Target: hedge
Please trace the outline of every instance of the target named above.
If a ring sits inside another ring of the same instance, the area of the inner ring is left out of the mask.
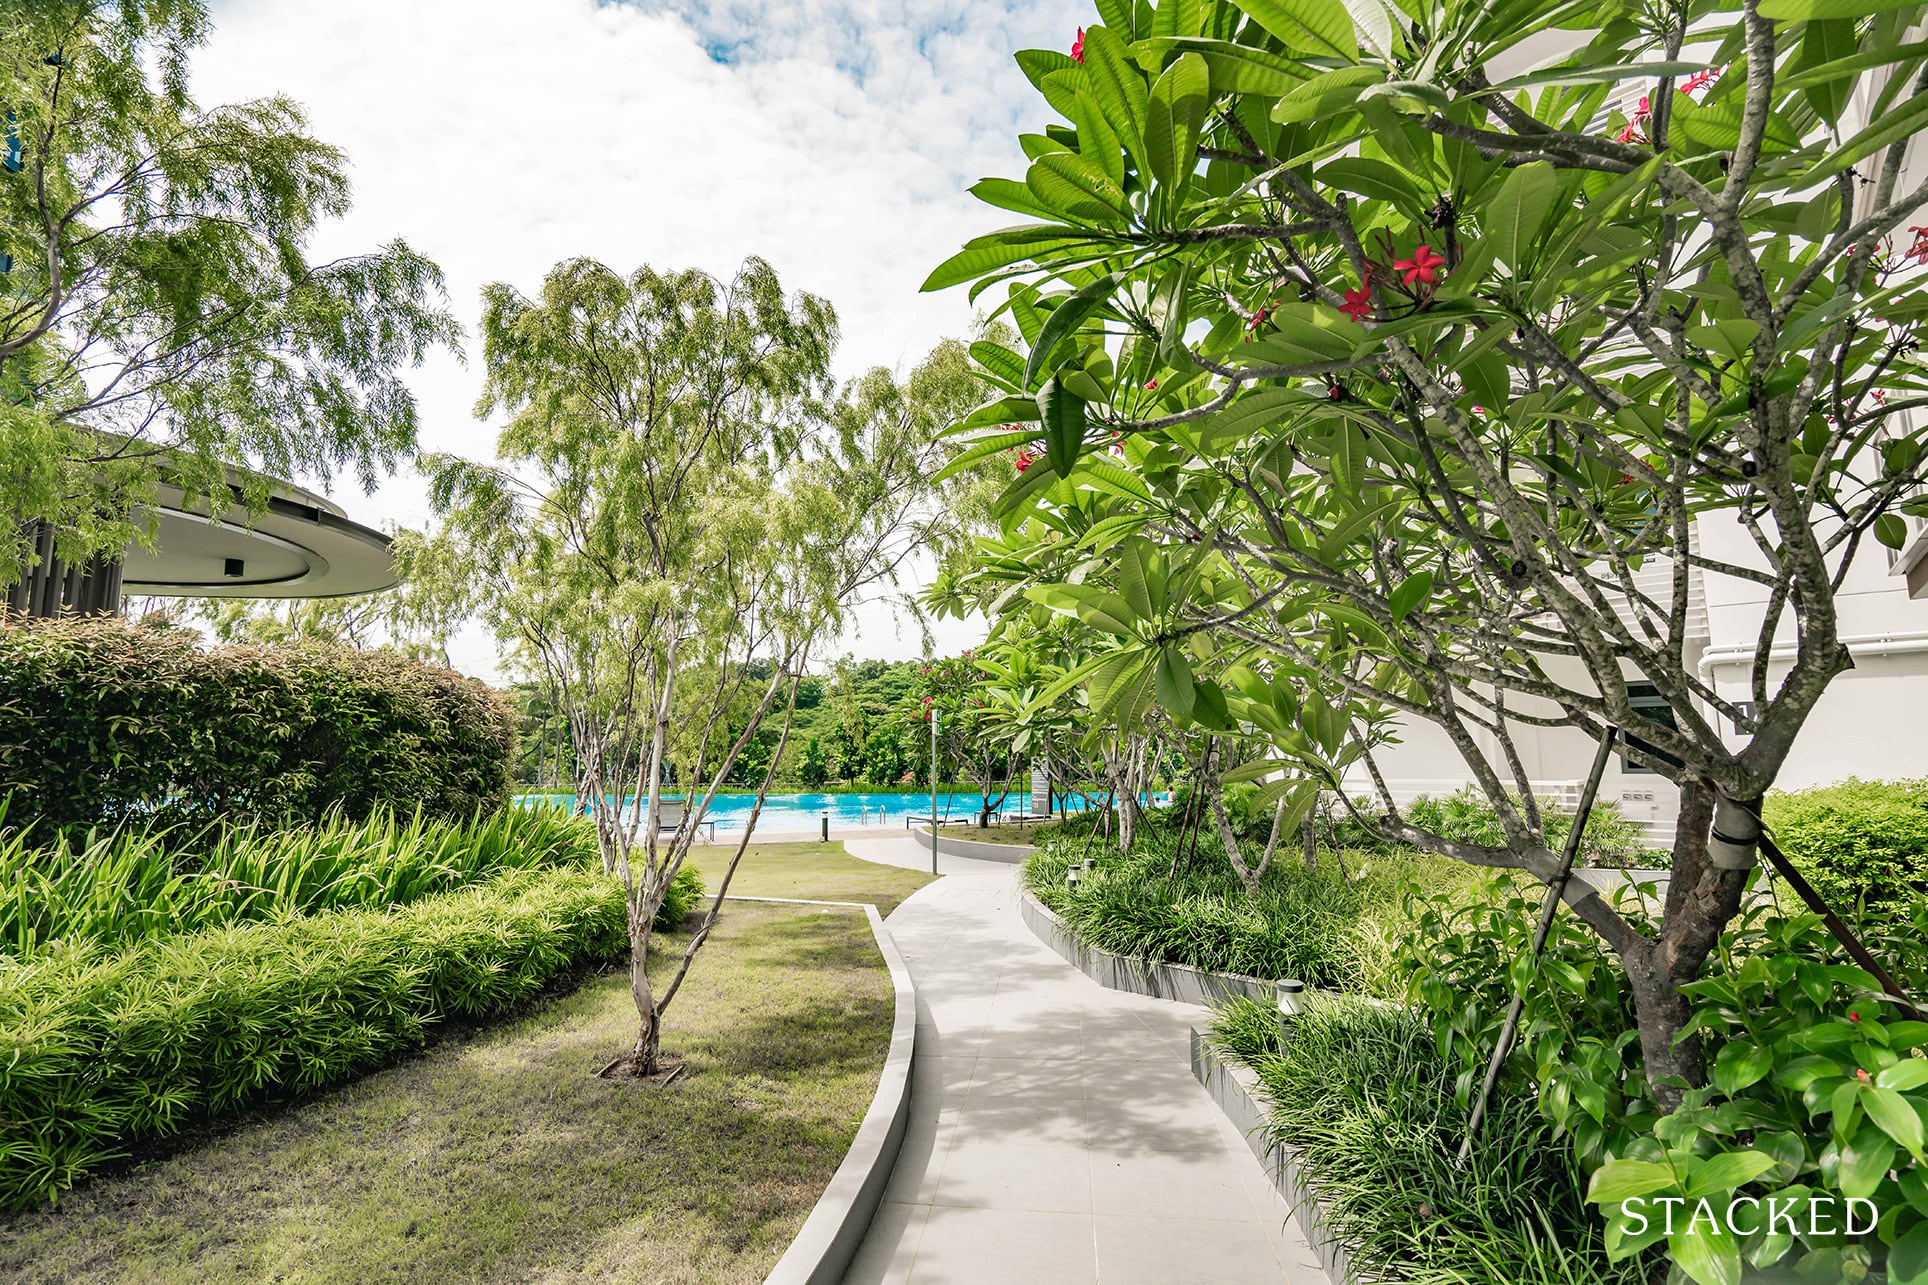
[[[192,1121],[255,1100],[310,1090],[350,1077],[424,1041],[427,1026],[443,1017],[482,1017],[524,1000],[571,966],[619,955],[627,942],[623,894],[599,871],[520,872],[393,911],[353,911],[155,939],[118,952],[86,944],[17,962],[0,958],[0,1207],[18,1209],[45,1203],[137,1142],[173,1133]]]
[[[481,682],[388,652],[320,646],[202,648],[192,631],[94,619],[0,623],[0,789],[10,794],[6,824],[88,825],[146,813],[188,818],[257,816],[277,821],[313,821],[332,810],[359,819],[381,806],[459,820],[506,802],[515,740],[512,714],[505,701]]]
[[[1870,905],[1894,905],[1928,893],[1928,780],[1864,781],[1852,777],[1840,783],[1796,791],[1770,793],[1764,803],[1764,818],[1784,852],[1798,865],[1825,898],[1844,911],[1863,898]]]

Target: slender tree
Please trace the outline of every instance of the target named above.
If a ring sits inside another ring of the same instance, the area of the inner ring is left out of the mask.
[[[0,3],[0,510],[0,583],[20,576],[42,523],[52,527],[58,556],[71,563],[119,551],[149,533],[139,506],[163,479],[219,509],[265,502],[272,477],[351,475],[366,486],[415,449],[416,405],[398,372],[460,334],[440,300],[440,271],[398,240],[373,253],[314,263],[305,248],[317,226],[349,209],[343,154],[310,135],[300,107],[280,96],[204,109],[188,93],[188,57],[209,31],[203,0],[5,0]]]
[[[662,1020],[716,919],[750,835],[736,843],[708,912],[665,981],[650,974],[654,917],[716,794],[768,721],[779,723],[748,822],[752,827],[784,752],[804,666],[862,596],[888,591],[904,560],[948,521],[927,482],[945,456],[934,427],[975,396],[976,382],[956,345],[942,347],[904,383],[874,372],[833,401],[829,367],[837,326],[829,304],[809,295],[786,296],[770,266],[753,258],[727,281],[696,271],[618,273],[586,259],[559,264],[533,300],[501,284],[485,292],[483,414],[506,412],[497,468],[442,457],[428,462],[445,534],[472,561],[482,612],[501,638],[518,641],[541,667],[570,728],[578,798],[594,820],[606,869],[621,880],[627,898],[638,1037],[609,1067],[646,1077],[662,1070]]]

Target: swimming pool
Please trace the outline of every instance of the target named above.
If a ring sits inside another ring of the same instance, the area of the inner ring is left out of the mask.
[[[904,832],[907,818],[928,816],[931,800],[929,794],[875,793],[838,794],[806,793],[768,796],[756,825],[766,833],[819,833],[825,813],[833,830],[866,826]],[[742,834],[755,801],[754,794],[717,795],[705,818],[715,822],[717,834]],[[937,795],[939,817],[974,818],[982,804],[982,796],[974,791]],[[1015,812],[1028,808],[1030,795],[1013,792],[1004,802],[1002,811]],[[573,804],[573,795],[519,796],[518,803],[553,799],[564,805]],[[1059,802],[1061,808],[1077,812],[1085,807],[1082,798],[1075,795]],[[1161,794],[1150,801],[1158,804],[1165,800]]]

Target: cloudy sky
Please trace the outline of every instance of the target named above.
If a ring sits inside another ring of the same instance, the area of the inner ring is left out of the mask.
[[[1091,8],[1080,0],[1005,3],[925,0],[654,0],[618,4],[546,0],[215,0],[215,36],[194,62],[197,95],[205,106],[280,91],[305,105],[317,136],[347,150],[356,190],[353,215],[326,230],[313,249],[324,257],[356,252],[400,235],[445,269],[452,308],[473,333],[483,284],[500,279],[530,292],[556,260],[589,254],[625,271],[643,263],[727,273],[749,253],[770,259],[787,286],[830,298],[843,321],[838,371],[846,377],[878,364],[906,370],[940,337],[964,333],[972,317],[963,291],[918,295],[920,281],[966,238],[1012,220],[964,193],[979,176],[1023,174],[1016,133],[1041,127],[1046,110],[1009,58],[1020,47],[1066,47]],[[473,419],[478,366],[440,357],[413,375],[428,448],[489,457],[496,430]],[[420,482],[402,475],[370,497],[335,491],[353,515],[376,524],[421,524],[428,514]],[[918,655],[917,631],[872,608],[842,648],[867,657]],[[456,663],[481,674],[494,669],[487,638],[463,638]],[[971,645],[979,630],[955,625],[939,632],[940,651]]]

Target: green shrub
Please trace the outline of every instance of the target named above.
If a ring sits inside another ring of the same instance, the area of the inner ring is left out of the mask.
[[[1764,803],[1764,818],[1781,847],[1829,902],[1842,910],[1865,898],[1870,905],[1894,904],[1928,893],[1928,781],[1863,781],[1853,777],[1837,784],[1797,791],[1770,793]]]
[[[187,1123],[252,1101],[308,1091],[362,1072],[423,1041],[427,1026],[446,1017],[481,1018],[528,998],[572,966],[617,955],[627,942],[621,890],[598,871],[519,872],[392,911],[356,910],[149,940],[121,950],[81,943],[21,961],[0,960],[0,1207],[23,1208],[47,1201],[139,1141],[175,1133]]]
[[[1313,985],[1374,993],[1394,983],[1387,962],[1400,931],[1401,888],[1416,878],[1430,887],[1470,885],[1478,875],[1450,860],[1406,854],[1326,854],[1319,870],[1305,870],[1295,848],[1273,863],[1253,895],[1236,879],[1215,836],[1200,834],[1197,849],[1174,863],[1175,835],[1165,828],[1149,827],[1131,855],[1094,843],[1088,823],[1075,827],[1069,822],[1044,834],[1023,868],[1027,886],[1083,943],[1122,955],[1260,977],[1296,976]],[[1091,854],[1098,863],[1074,896],[1066,891],[1066,869]]]
[[[332,816],[314,826],[275,831],[257,822],[196,827],[128,823],[120,829],[50,836],[44,846],[35,830],[0,833],[0,953],[26,954],[54,940],[82,938],[106,945],[245,921],[353,907],[402,905],[506,870],[543,868],[595,861],[598,846],[590,823],[555,809],[511,808],[458,825],[378,811],[358,822]]]
[[[358,819],[383,806],[453,820],[500,807],[507,797],[514,738],[511,710],[482,683],[387,652],[313,646],[200,648],[188,631],[93,619],[0,623],[0,790],[9,794],[9,824],[92,825],[152,814],[175,820],[256,816],[274,820],[317,820],[333,810]]]
[[[1457,1065],[1441,1057],[1424,1019],[1411,1011],[1354,1000],[1313,1001],[1282,1042],[1274,1009],[1241,999],[1219,1011],[1210,1037],[1220,1052],[1250,1066],[1258,1074],[1272,1136],[1296,1148],[1329,1224],[1348,1248],[1356,1268],[1406,1281],[1569,1285],[1642,1282],[1650,1261],[1607,1262],[1601,1228],[1582,1202],[1583,1172],[1529,1100],[1510,1095],[1497,1098],[1465,1167],[1454,1156],[1465,1131],[1466,1109],[1455,1093]]]
[[[688,917],[705,895],[705,889],[700,874],[694,866],[683,865],[671,881],[654,919],[654,926],[659,929],[674,930]]]

